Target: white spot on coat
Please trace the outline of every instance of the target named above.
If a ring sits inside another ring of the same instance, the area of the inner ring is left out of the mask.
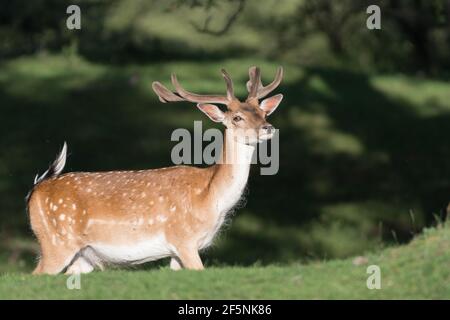
[[[167,219],[167,217],[163,215],[158,215],[157,218],[158,221],[161,222],[165,222]]]

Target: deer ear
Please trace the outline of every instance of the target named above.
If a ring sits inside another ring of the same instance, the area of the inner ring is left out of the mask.
[[[283,99],[283,95],[282,94],[278,94],[276,95],[271,97],[263,100],[260,104],[260,108],[264,111],[266,112],[267,116],[274,112],[282,100]]]
[[[217,106],[212,104],[208,104],[198,103],[197,106],[200,110],[208,116],[212,121],[217,122],[221,122],[225,119],[225,115]]]

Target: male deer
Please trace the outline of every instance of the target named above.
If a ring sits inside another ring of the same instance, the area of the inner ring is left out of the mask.
[[[173,73],[172,80],[176,93],[171,92],[159,82],[154,82],[152,86],[161,102],[176,101],[185,101],[197,103],[197,107],[213,121],[222,123],[226,126],[222,157],[226,160],[231,152],[237,161],[221,161],[207,168],[199,168],[188,166],[177,166],[152,170],[99,172],[95,173],[84,172],[61,174],[65,164],[67,148],[66,143],[55,161],[43,175],[35,179],[34,187],[28,197],[28,209],[31,225],[40,245],[40,259],[34,274],[79,273],[91,272],[96,266],[102,269],[105,264],[132,265],[171,256],[170,269],[204,269],[198,251],[210,245],[227,214],[239,200],[247,183],[252,155],[257,142],[273,137],[274,129],[265,119],[274,111],[282,100],[281,93],[258,103],[281,83],[283,70],[279,67],[274,81],[266,86],[262,86],[259,68],[253,67],[248,70],[250,79],[247,84],[249,95],[245,102],[240,102],[234,95],[232,80],[226,72],[221,70],[227,86],[227,94],[223,96],[193,94],[182,88]],[[225,105],[227,110],[223,111],[212,103]]]

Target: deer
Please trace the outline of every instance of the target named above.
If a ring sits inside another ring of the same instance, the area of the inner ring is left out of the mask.
[[[267,120],[281,102],[283,95],[279,94],[266,98],[281,82],[283,75],[283,67],[278,67],[274,81],[266,86],[262,85],[260,68],[250,67],[247,85],[248,97],[242,102],[235,97],[233,83],[228,73],[223,68],[221,72],[226,84],[226,95],[202,95],[189,92],[180,85],[175,74],[170,76],[175,92],[171,91],[159,82],[153,82],[152,87],[162,103],[183,101],[193,103],[214,122],[222,123],[225,127],[222,149],[221,160],[226,160],[231,153],[236,161],[219,161],[207,167],[180,165],[156,169],[128,171],[80,172],[63,173],[67,156],[67,145],[65,141],[62,149],[54,161],[44,173],[35,177],[34,184],[27,197],[27,210],[32,230],[39,244],[39,260],[32,274],[73,274],[88,273],[96,269],[104,270],[105,266],[131,266],[170,257],[170,269],[175,270],[185,269],[200,270],[204,268],[199,252],[211,245],[228,214],[241,199],[247,184],[253,154],[257,144],[273,137],[275,129]]]

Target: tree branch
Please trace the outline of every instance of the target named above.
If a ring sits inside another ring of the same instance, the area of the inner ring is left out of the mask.
[[[238,4],[235,10],[227,19],[226,23],[220,29],[216,30],[214,30],[210,29],[210,23],[213,17],[210,15],[206,18],[204,23],[201,27],[196,24],[193,22],[191,22],[192,26],[199,32],[202,33],[216,36],[220,36],[226,33],[232,26],[235,22],[245,6],[246,0],[237,0]]]

